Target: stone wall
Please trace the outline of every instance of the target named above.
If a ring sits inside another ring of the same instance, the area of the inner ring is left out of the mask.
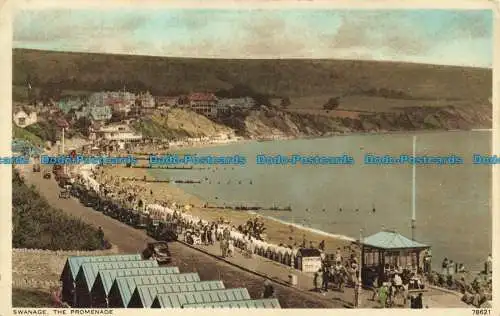
[[[36,249],[12,249],[12,288],[34,288],[44,290],[49,290],[55,287],[59,286],[59,278],[68,256],[95,256],[120,253],[118,248],[114,247],[108,250],[98,251],[55,251]]]

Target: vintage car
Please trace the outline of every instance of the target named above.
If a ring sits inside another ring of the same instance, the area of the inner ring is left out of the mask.
[[[99,197],[96,192],[92,191],[85,191],[79,196],[80,200],[80,201],[84,206],[93,208],[97,208],[97,207],[99,203]]]
[[[62,189],[59,195],[59,198],[63,199],[67,199],[71,197],[70,192],[67,188]]]
[[[77,183],[73,183],[70,191],[71,195],[77,198],[80,198],[81,194],[85,191],[85,189],[82,185]]]
[[[167,242],[162,241],[158,242],[152,242],[147,245],[146,249],[142,252],[142,256],[144,260],[155,259],[158,263],[160,265],[171,263],[172,259],[168,246]]]
[[[149,219],[147,215],[136,210],[129,210],[128,214],[129,218],[128,220],[128,224],[136,228],[141,229],[146,229],[148,225],[148,221]]]
[[[71,180],[70,176],[61,172],[57,172],[55,175],[55,179],[58,183],[61,188],[65,188],[66,186],[71,184]]]
[[[172,222],[166,222],[158,220],[151,220],[148,224],[146,228],[148,235],[157,240],[164,241],[177,241],[178,239],[177,225]]]

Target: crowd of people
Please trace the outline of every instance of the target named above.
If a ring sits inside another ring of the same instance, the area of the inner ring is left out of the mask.
[[[441,273],[434,271],[427,274],[427,280],[429,284],[448,289],[462,293],[462,301],[470,305],[478,307],[482,306],[486,301],[491,301],[492,297],[492,259],[491,254],[487,258],[484,265],[484,270],[477,274],[473,274],[468,271],[463,264],[458,264],[447,258],[444,259],[441,265],[442,268]]]
[[[251,257],[255,254],[295,268],[299,268],[296,263],[297,251],[302,248],[314,248],[312,241],[308,246],[304,236],[302,244],[284,245],[274,245],[264,242],[266,229],[263,222],[256,217],[237,227],[222,218],[217,221],[209,222],[190,216],[178,207],[174,207],[174,214],[168,214],[166,219],[175,221],[185,234],[186,241],[191,244],[210,245],[220,241],[221,257],[230,257],[235,255],[235,249],[239,249],[244,256]],[[423,253],[423,271],[417,271],[419,275],[426,275],[428,284],[463,292],[463,301],[474,306],[479,306],[486,301],[491,300],[491,280],[492,260],[490,254],[486,261],[482,277],[476,277],[472,282],[463,276],[468,272],[464,265],[445,258],[442,263],[441,274],[431,270],[431,254],[429,249]],[[314,275],[313,282],[314,290],[320,292],[327,292],[333,286],[347,285],[356,286],[359,275],[359,266],[358,257],[352,248],[345,258],[346,250],[337,249],[333,257],[327,258],[325,251],[325,240],[319,243],[317,248],[321,251],[322,267]],[[391,306],[397,294],[405,292],[414,283],[414,287],[418,288],[423,285],[421,280],[415,280],[414,272],[399,270],[395,273],[390,274],[388,279],[374,281],[374,293],[373,300],[377,297],[382,307]],[[102,172],[94,172],[93,177],[98,178],[104,190],[115,198],[137,204],[145,196],[153,194],[142,187],[132,184],[125,185],[118,177],[105,176]],[[410,297],[410,306],[414,308],[422,308],[421,296]],[[148,202],[144,200],[144,206]]]

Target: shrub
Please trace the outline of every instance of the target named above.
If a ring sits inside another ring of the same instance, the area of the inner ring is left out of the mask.
[[[12,180],[12,206],[13,204],[12,215],[13,226],[12,245],[13,248],[27,248],[57,250],[81,250],[88,251],[100,249],[101,245],[98,234],[98,230],[78,219],[70,217],[58,209],[54,209],[33,187],[28,187],[21,178],[18,172],[15,171]]]

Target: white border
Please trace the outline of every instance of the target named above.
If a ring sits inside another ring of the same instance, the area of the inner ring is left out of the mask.
[[[286,0],[270,1],[206,1],[185,0],[165,1],[144,0],[140,1],[89,0],[81,1],[72,0],[66,1],[44,0],[33,1],[19,0],[0,2],[0,48],[2,52],[0,56],[1,82],[0,89],[1,105],[5,115],[0,115],[0,140],[0,156],[10,155],[11,130],[12,62],[12,32],[11,17],[14,9],[88,8],[97,9],[114,9],[140,6],[141,9],[156,8],[211,8],[230,9],[249,8],[272,9],[297,8],[306,9],[331,8],[346,9],[413,9],[417,8],[440,9],[494,9],[494,25],[495,49],[493,67],[493,154],[500,155],[500,138],[497,132],[500,126],[500,77],[496,71],[500,62],[500,22],[500,3],[493,1],[469,0],[410,1],[376,0],[370,2],[357,0],[350,1],[344,0],[329,1],[319,0],[290,1]],[[2,295],[0,301],[0,316],[13,314],[11,307],[11,228],[11,165],[0,165],[1,180],[0,191],[0,291]],[[496,272],[500,270],[500,257],[498,234],[500,230],[499,208],[500,204],[500,166],[496,165],[493,169],[493,197],[492,201],[493,215],[493,250],[494,265],[493,284],[500,284],[500,280]],[[370,313],[370,315],[407,314],[414,312],[408,309],[367,309],[357,310],[339,309],[333,310],[266,310],[239,310],[238,314],[270,314],[281,313],[303,315],[315,313],[332,313],[343,315],[362,313]],[[194,314],[194,311],[184,310],[155,310],[143,309],[139,311],[130,309],[114,310],[113,315],[137,315],[138,312],[149,315],[182,314]],[[421,310],[422,313],[440,315],[472,315],[471,309],[435,309]],[[195,310],[197,315],[216,315],[233,314],[234,310]],[[498,310],[499,292],[498,286],[493,287],[493,309],[489,315],[500,315]],[[47,309],[49,315],[56,315],[51,309]]]

